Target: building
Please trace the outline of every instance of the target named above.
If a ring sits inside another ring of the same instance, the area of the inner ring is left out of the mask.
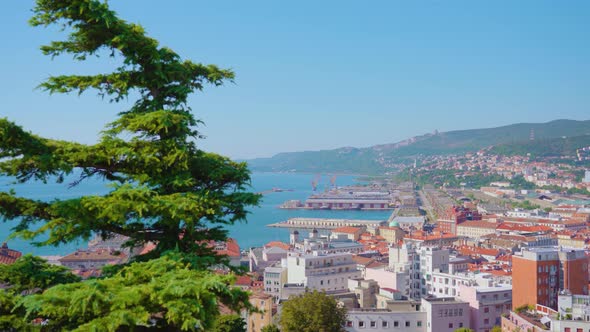
[[[471,238],[479,238],[486,235],[490,234],[494,234],[497,226],[497,224],[495,223],[483,221],[465,221],[457,226],[457,236],[463,236]]]
[[[345,325],[345,331],[350,332],[372,331],[378,332],[393,331],[416,332],[426,332],[426,327],[427,313],[423,311],[416,311],[416,309],[408,306],[408,308],[402,308],[397,310],[383,309],[353,309],[348,311],[347,316],[347,321]]]
[[[273,297],[275,301],[285,298],[283,295],[282,290],[285,284],[287,284],[288,279],[287,272],[287,260],[283,259],[280,263],[276,263],[275,265],[264,268],[263,281],[264,291]]]
[[[373,280],[367,280],[360,278],[356,279],[348,279],[348,285],[349,291],[355,294],[360,308],[375,308],[377,304],[376,302],[379,291],[379,286],[377,282]]]
[[[4,242],[1,247],[0,250],[0,264],[13,264],[18,258],[22,256],[22,253],[18,251],[11,249],[9,249],[7,244],[8,243]]]
[[[581,331],[585,332],[590,330],[590,296],[586,295],[577,295],[566,292],[559,293],[558,302],[558,313],[559,317],[552,317],[551,326],[551,331],[560,332],[574,332]]]
[[[509,285],[502,285],[493,287],[471,286],[460,286],[460,299],[469,303],[470,309],[470,328],[476,332],[490,332],[494,326],[501,326],[501,321],[502,315],[508,315],[511,309],[512,301],[512,287]]]
[[[426,332],[453,332],[457,329],[462,328],[470,328],[470,308],[468,302],[462,301],[450,297],[448,298],[422,298],[421,303],[421,309],[427,313],[427,323]]]
[[[541,320],[546,316],[529,312],[525,310],[518,312],[510,311],[508,315],[501,318],[502,323],[501,326],[501,330],[504,332],[540,332],[549,331],[549,329]]]
[[[398,242],[403,240],[405,234],[404,230],[398,225],[400,224],[395,221],[391,221],[388,226],[379,227],[379,235],[383,237],[387,242],[392,243],[398,243]]]
[[[565,249],[550,247],[543,248],[532,248],[523,250],[512,257],[513,299],[513,309],[526,305],[534,305],[538,304],[556,309],[558,302],[558,294],[560,290],[566,290],[575,294],[588,294],[588,260],[583,250]]]
[[[353,309],[348,312],[348,318],[345,327],[346,331],[363,331],[370,328],[370,331],[385,331],[400,330],[411,332],[426,332],[426,313],[422,311],[418,311],[410,309],[406,310],[374,309]]]
[[[272,296],[262,293],[258,292],[253,294],[249,297],[251,304],[261,312],[251,312],[247,313],[247,332],[261,332],[262,328],[269,325],[273,324],[273,318],[274,314],[273,305],[274,302]]]
[[[359,227],[343,226],[345,227],[340,227],[333,230],[332,231],[332,235],[338,238],[338,235],[343,235],[347,238],[352,241],[358,241],[360,237],[363,232],[364,232],[364,228]]]
[[[114,265],[123,263],[127,261],[128,256],[124,253],[116,251],[112,251],[101,249],[97,250],[78,250],[59,259],[59,262],[66,267],[77,270],[86,270],[99,269],[106,265]]]
[[[469,220],[475,221],[482,220],[482,217],[480,213],[461,206],[450,206],[445,212],[437,221],[437,224],[440,231],[443,232],[452,234],[457,235],[457,226],[462,223]]]
[[[319,290],[329,292],[344,292],[348,290],[348,279],[361,278],[361,272],[357,270],[357,263],[352,259],[352,255],[347,253],[327,253],[320,251],[315,251],[311,254],[293,253],[289,253],[287,260],[287,284],[298,284],[311,290]]]

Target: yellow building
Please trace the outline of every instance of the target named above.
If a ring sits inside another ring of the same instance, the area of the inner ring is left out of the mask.
[[[387,242],[392,243],[397,243],[402,240],[403,240],[405,233],[401,228],[400,228],[398,223],[394,221],[393,221],[387,226],[379,227],[379,235],[383,237]]]
[[[250,313],[247,320],[248,328],[248,332],[260,332],[262,328],[273,323],[273,300],[272,296],[264,293],[258,292],[260,293],[255,293],[250,296],[250,303],[260,311],[259,313]]]

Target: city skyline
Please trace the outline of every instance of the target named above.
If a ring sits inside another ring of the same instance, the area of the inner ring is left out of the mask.
[[[590,6],[583,2],[571,2],[555,8],[550,2],[521,2],[508,8],[500,4],[475,4],[466,2],[418,4],[397,4],[375,3],[370,7],[352,3],[244,4],[202,4],[173,2],[166,6],[141,6],[138,1],[113,1],[108,4],[128,21],[142,24],[149,34],[187,59],[233,69],[236,73],[235,83],[216,88],[207,87],[189,100],[195,114],[207,124],[199,129],[208,138],[198,143],[203,149],[242,159],[271,156],[279,152],[328,149],[346,146],[362,147],[395,142],[428,132],[493,127],[522,122],[545,122],[557,119],[587,120],[589,96],[583,91],[590,81],[589,48],[585,42]],[[12,50],[1,55],[3,73],[12,79],[2,81],[0,88],[11,92],[5,96],[5,108],[1,115],[41,136],[91,143],[96,141],[100,130],[127,106],[103,101],[90,90],[81,96],[52,96],[34,88],[51,74],[107,72],[116,66],[116,61],[92,61],[73,65],[68,55],[49,60],[38,49],[39,45],[65,37],[55,29],[31,28],[27,24],[33,2],[9,3],[6,33],[12,42]]]

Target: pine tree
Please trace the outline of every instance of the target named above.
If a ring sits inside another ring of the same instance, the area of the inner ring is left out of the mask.
[[[140,247],[148,242],[156,245],[155,250],[118,269],[111,269],[100,279],[80,281],[61,270],[29,256],[14,268],[15,276],[0,272],[0,277],[12,287],[0,292],[0,327],[4,330],[31,330],[45,324],[48,330],[109,331],[180,330],[207,331],[214,327],[221,303],[236,312],[252,308],[248,300],[248,293],[232,286],[234,276],[213,274],[206,268],[228,262],[227,258],[215,255],[209,242],[227,240],[226,226],[246,219],[247,207],[258,205],[259,195],[249,192],[250,174],[245,163],[234,162],[225,157],[200,150],[196,144],[202,136],[195,128],[202,123],[193,116],[186,97],[208,84],[218,86],[234,78],[232,71],[184,60],[177,54],[146,35],[142,27],[122,20],[103,2],[96,0],[38,0],[30,23],[34,26],[62,25],[69,35],[65,40],[52,42],[40,49],[48,56],[70,55],[82,62],[89,56],[112,56],[122,64],[111,73],[95,75],[67,75],[53,76],[39,86],[51,93],[81,93],[93,88],[102,97],[116,103],[133,96],[140,96],[129,109],[122,110],[114,121],[108,124],[96,144],[89,145],[40,137],[5,119],[0,119],[0,175],[15,177],[17,184],[32,181],[70,181],[69,186],[76,186],[90,178],[100,178],[111,186],[108,194],[47,201],[29,199],[16,195],[15,191],[0,192],[0,215],[5,220],[18,220],[12,236],[32,240],[35,245],[58,245],[98,235],[107,238],[116,234],[128,237],[127,247]]]
[[[206,241],[227,239],[224,226],[245,220],[248,206],[258,205],[259,195],[247,192],[250,180],[247,164],[234,162],[225,157],[198,149],[196,141],[203,136],[195,129],[201,123],[193,115],[187,101],[188,94],[202,89],[205,84],[220,85],[235,77],[232,71],[184,60],[177,54],[146,35],[142,27],[122,20],[105,3],[95,0],[38,0],[30,23],[35,26],[63,25],[69,36],[65,41],[55,41],[41,47],[42,53],[53,57],[68,53],[81,62],[91,55],[103,56],[107,53],[123,63],[111,73],[95,75],[67,75],[53,76],[39,86],[51,93],[82,93],[89,89],[96,89],[99,95],[115,103],[138,94],[138,100],[105,128],[99,142],[93,145],[44,138],[30,133],[6,119],[0,119],[0,175],[14,176],[20,183],[34,180],[63,182],[65,178],[76,176],[70,185],[75,186],[92,177],[99,177],[110,183],[112,190],[106,195],[54,200],[49,202],[18,197],[14,192],[0,192],[0,215],[9,220],[19,219],[13,235],[32,240],[38,245],[58,245],[98,234],[105,238],[117,234],[129,237],[128,246],[138,247],[150,242],[157,245],[147,258],[154,258],[169,250],[179,250],[192,260],[194,266],[205,267],[224,261],[213,253]]]

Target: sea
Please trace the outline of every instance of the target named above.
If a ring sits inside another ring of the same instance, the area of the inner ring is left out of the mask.
[[[333,175],[329,174],[320,175],[316,174],[288,173],[252,173],[252,181],[250,190],[254,192],[264,192],[260,206],[251,208],[246,222],[237,223],[227,227],[229,236],[236,239],[242,250],[252,247],[258,247],[274,240],[288,242],[289,238],[289,230],[282,228],[271,228],[266,225],[283,221],[296,217],[386,220],[392,211],[296,210],[279,209],[279,205],[288,200],[304,200],[314,192],[312,188],[312,181],[317,181],[316,191],[323,191],[331,186]],[[14,179],[0,176],[0,191],[15,190],[17,194],[25,197],[47,201],[79,197],[85,195],[99,195],[107,193],[110,189],[105,183],[97,179],[88,179],[74,187],[69,187],[67,178],[62,184],[49,181],[45,184],[39,181],[22,184],[14,184]],[[57,247],[51,246],[38,247],[31,244],[31,241],[15,238],[10,239],[11,229],[17,221],[4,221],[0,226],[0,240],[7,243],[9,248],[37,255],[64,255],[88,246],[86,241],[64,244]],[[337,186],[346,186],[360,183],[358,177],[353,175],[338,175],[333,183]],[[285,191],[272,191],[273,188],[279,188]]]

